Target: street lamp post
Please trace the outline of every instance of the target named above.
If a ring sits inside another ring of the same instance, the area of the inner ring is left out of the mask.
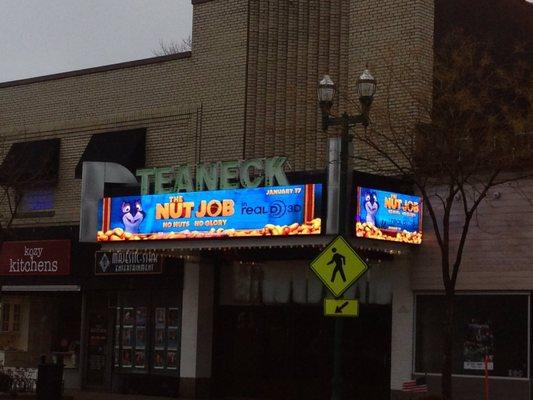
[[[358,78],[356,87],[361,105],[361,113],[357,115],[350,115],[344,112],[338,117],[331,115],[331,110],[336,91],[335,85],[329,75],[325,75],[318,85],[318,98],[322,116],[322,128],[325,133],[330,126],[340,126],[340,136],[330,136],[329,141],[328,190],[327,234],[347,234],[349,225],[349,219],[345,218],[349,203],[348,199],[349,163],[349,149],[353,136],[349,129],[361,123],[365,128],[369,125],[369,112],[377,86],[376,81],[366,68],[362,75]],[[336,318],[334,336],[334,359],[332,385],[332,400],[342,400],[342,342],[343,322],[342,318]]]
[[[357,115],[350,115],[345,112],[336,117],[331,114],[331,110],[336,92],[336,87],[329,75],[325,75],[319,83],[317,93],[322,116],[322,128],[325,133],[331,125],[340,127],[340,136],[330,136],[329,141],[328,186],[328,201],[327,234],[345,234],[347,229],[347,222],[344,218],[347,202],[348,163],[349,159],[349,145],[353,137],[350,133],[350,129],[360,123],[366,128],[369,124],[369,112],[377,86],[377,82],[366,68],[357,81],[356,88],[361,106],[361,113]]]

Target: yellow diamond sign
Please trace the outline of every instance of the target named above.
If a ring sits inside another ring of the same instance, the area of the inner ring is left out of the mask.
[[[335,297],[339,297],[367,271],[368,267],[365,262],[361,259],[349,244],[339,235],[311,262],[310,267]]]

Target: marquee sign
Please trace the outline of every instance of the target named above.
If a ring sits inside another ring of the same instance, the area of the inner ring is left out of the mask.
[[[106,198],[100,203],[98,219],[101,227],[97,234],[97,241],[154,240],[166,240],[237,237],[300,235],[320,234],[322,230],[321,208],[322,202],[322,184],[307,184],[301,185],[251,188],[247,189],[219,190],[203,192],[177,193]]]
[[[71,244],[69,240],[49,240],[47,241],[10,241],[2,243],[0,251],[0,275],[5,276],[29,276],[70,275],[70,262]]]
[[[409,243],[414,244],[420,244],[422,240],[422,204],[421,197],[362,187],[357,187],[356,236],[366,238]]]
[[[172,167],[146,168],[137,170],[136,175],[140,178],[142,195],[149,194],[151,187],[155,194],[202,191],[206,190],[213,191],[218,189],[223,190],[240,188],[255,188],[261,186],[285,186],[289,185],[284,169],[287,157],[272,157],[267,158],[244,160],[239,161],[235,160],[210,163],[203,163],[196,165],[184,165]]]

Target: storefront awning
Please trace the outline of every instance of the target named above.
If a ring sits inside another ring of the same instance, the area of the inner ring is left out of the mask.
[[[81,157],[75,169],[75,178],[81,178],[82,174],[82,166],[84,161],[111,162],[117,163],[124,166],[133,173],[139,168],[143,167],[145,163],[145,143],[146,129],[136,129],[132,130],[110,132],[92,135],[90,140]]]
[[[14,187],[26,187],[31,184],[40,184],[53,185],[57,183],[59,163],[60,139],[37,140],[36,141],[20,142],[12,144],[0,167],[0,184],[5,186]]]

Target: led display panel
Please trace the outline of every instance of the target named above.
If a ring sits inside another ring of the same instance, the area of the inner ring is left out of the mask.
[[[422,202],[420,197],[416,196],[363,187],[357,187],[357,196],[356,227],[355,232],[357,237],[408,243],[413,244],[420,244],[422,241]]]
[[[202,239],[207,238],[312,235],[322,234],[321,206],[322,202],[322,184],[306,184],[302,185],[209,191],[105,198],[101,201],[98,218],[100,229],[97,234],[97,241],[155,240]]]

